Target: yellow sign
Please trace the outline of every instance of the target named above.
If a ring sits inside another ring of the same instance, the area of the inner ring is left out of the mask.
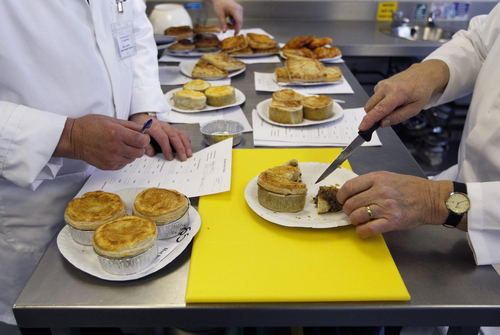
[[[378,6],[377,19],[379,21],[392,21],[392,13],[396,11],[397,11],[398,3],[396,2],[380,2]]]

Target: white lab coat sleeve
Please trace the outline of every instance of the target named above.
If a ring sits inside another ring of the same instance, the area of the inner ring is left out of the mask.
[[[134,31],[137,50],[137,54],[132,57],[134,75],[130,115],[142,112],[156,112],[161,113],[169,111],[170,108],[164,97],[159,80],[158,63],[157,56],[158,52],[153,33],[153,28],[145,12],[146,7],[143,1],[133,1],[134,8]]]
[[[499,6],[487,16],[483,15],[477,16],[472,19],[469,24],[468,30],[462,30],[456,33],[451,40],[430,54],[424,61],[434,59],[441,60],[447,64],[450,72],[450,76],[448,84],[445,90],[442,94],[433,94],[425,109],[455,100],[472,92],[477,77],[494,39],[493,33],[498,35],[498,31],[492,31],[491,26],[493,26],[491,20],[497,18]]]
[[[500,264],[500,226],[498,223],[500,219],[498,208],[498,204],[500,201],[500,195],[498,191],[500,187],[500,182],[485,182],[481,183],[467,183],[467,192],[471,202],[471,207],[468,213],[468,239],[477,264],[479,265]]]
[[[67,117],[0,100],[0,178],[5,179],[21,187],[35,190],[45,179],[54,179],[62,165],[62,158],[52,158],[53,153],[60,139]]]

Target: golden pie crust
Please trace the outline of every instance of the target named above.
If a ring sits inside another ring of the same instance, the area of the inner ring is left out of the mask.
[[[333,41],[332,40],[330,37],[325,37],[321,38],[314,38],[307,46],[308,48],[313,49],[327,45],[331,45]]]
[[[173,26],[175,27],[171,27],[167,28],[164,32],[164,35],[172,36],[177,37],[178,41],[179,40],[190,38],[194,35],[193,31],[190,26]]]
[[[203,80],[199,79],[197,79],[190,81],[183,85],[183,89],[188,90],[196,91],[199,92],[203,92],[207,89],[211,87],[211,84]]]
[[[215,66],[220,69],[228,71],[234,71],[243,69],[247,65],[228,54],[223,52],[219,52],[221,53],[203,54],[202,59]]]
[[[326,82],[328,76],[324,72],[324,65],[316,59],[298,59],[290,58],[285,61],[285,66],[290,78],[290,81],[295,82]]]
[[[153,221],[158,225],[162,225],[167,224],[180,218],[187,210],[189,206],[189,202],[185,195],[175,190],[159,188],[148,188],[137,195],[133,205],[133,214],[139,217],[147,218]]]
[[[93,236],[92,244],[95,251],[100,255],[107,258],[117,259],[136,256],[149,249],[157,240],[157,228],[155,223],[151,220],[134,216],[126,216],[107,223],[97,228]]]
[[[94,191],[83,194],[81,198],[76,198],[70,201],[66,208],[64,218],[67,224],[76,229],[83,230],[93,230],[105,223],[116,219],[122,217],[126,214],[126,205],[122,199],[116,194],[100,191]]]
[[[247,33],[246,35],[246,39],[248,43],[249,46],[253,49],[268,49],[272,48],[276,46],[276,42],[271,38],[267,35],[263,34]]]
[[[248,46],[248,43],[244,35],[239,35],[237,36],[229,37],[222,40],[221,45],[221,51],[229,53],[235,52],[244,49]]]
[[[205,59],[200,59],[196,64],[193,70],[191,75],[193,78],[210,79],[219,79],[228,77],[228,71],[219,68],[209,63]]]
[[[322,95],[317,96],[308,96],[301,100],[301,103],[303,107],[303,116],[305,119],[318,121],[327,119],[333,116],[333,99],[329,97]]]
[[[236,99],[235,90],[233,86],[224,85],[212,87],[206,90],[205,94],[207,98],[207,104],[211,106],[224,106],[235,103]]]
[[[285,47],[293,49],[298,49],[305,46],[313,41],[315,37],[314,35],[310,35],[308,36],[298,36],[291,39],[285,44]]]
[[[272,99],[276,101],[295,101],[300,102],[304,97],[305,96],[291,89],[284,89],[274,92],[272,96]]]
[[[271,168],[261,173],[258,178],[258,201],[263,206],[274,211],[283,212],[297,212],[303,210],[307,194],[307,188],[305,184],[301,182],[301,173],[296,158],[284,164]]]
[[[338,47],[319,47],[317,48],[316,48],[312,51],[316,57],[316,58],[321,59],[328,59],[336,57],[341,55],[341,53]]]

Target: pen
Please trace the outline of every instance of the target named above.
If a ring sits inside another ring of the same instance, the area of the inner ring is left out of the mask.
[[[150,128],[153,122],[153,119],[149,119],[149,120],[145,122],[141,131],[142,134],[144,134],[147,130],[148,129]]]

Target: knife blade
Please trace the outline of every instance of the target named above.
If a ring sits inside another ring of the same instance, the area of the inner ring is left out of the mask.
[[[357,137],[346,147],[344,149],[340,154],[328,167],[318,179],[315,184],[323,180],[328,176],[335,170],[350,156],[351,156],[354,151],[359,148],[362,144],[371,140],[373,132],[380,127],[380,121],[375,123],[371,128],[365,131],[359,131]]]

